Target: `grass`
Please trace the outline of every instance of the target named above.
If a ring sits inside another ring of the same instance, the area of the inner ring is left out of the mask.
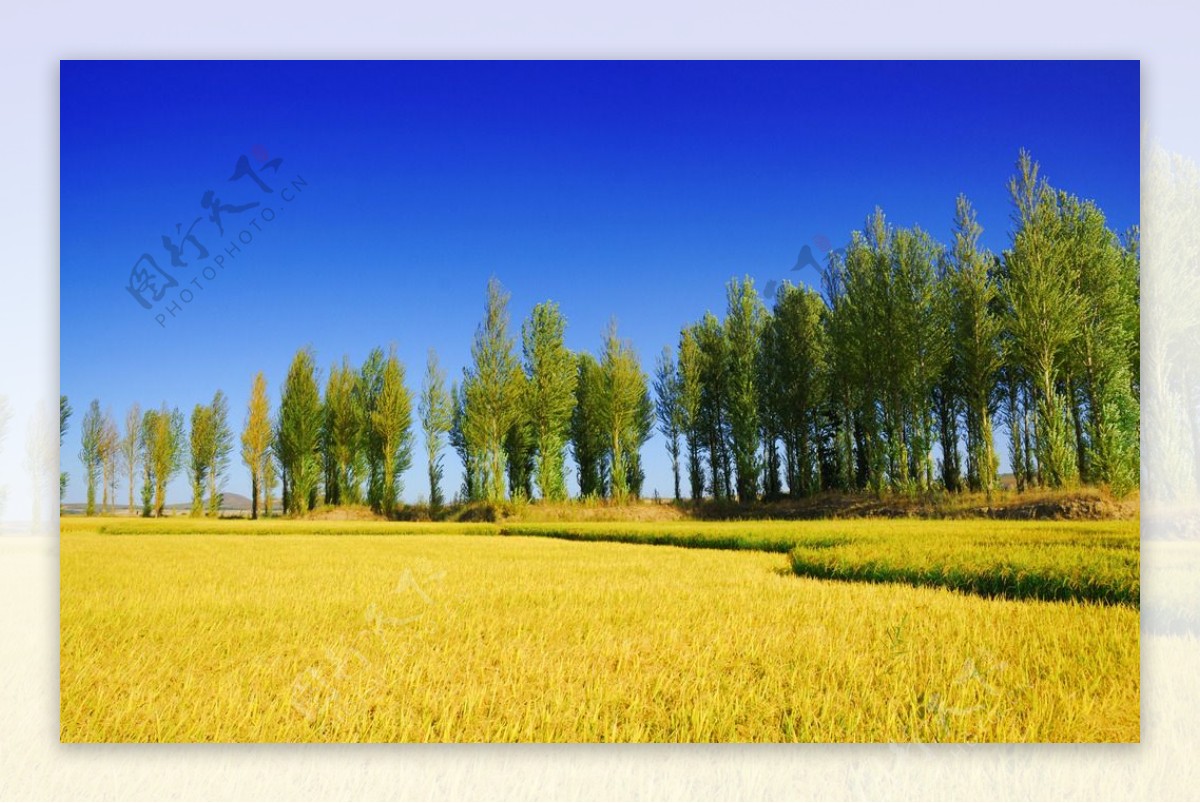
[[[579,541],[613,541],[642,544],[789,553],[792,570],[801,575],[827,579],[878,582],[895,582],[938,587],[975,594],[1019,599],[1072,600],[1139,606],[1140,593],[1139,533],[1136,522],[1027,522],[984,520],[897,520],[859,519],[834,521],[752,522],[675,522],[651,524],[544,524],[504,525],[503,533],[546,536]]]
[[[180,518],[160,519],[63,519],[62,532],[92,531],[108,535],[176,535],[217,533],[229,535],[482,535],[537,536],[576,541],[787,553],[795,574],[825,579],[932,586],[985,596],[1056,601],[1070,600],[1140,606],[1140,560],[1137,522],[1125,521],[1079,522],[1040,522],[981,520],[858,519],[831,521],[698,522],[694,521],[483,523],[297,520],[221,520]]]
[[[832,582],[795,576],[779,551],[691,549],[466,534],[395,524],[367,533],[360,522],[111,522],[64,522],[61,544],[61,738],[67,742],[126,741],[586,741],[1137,741],[1139,733],[1139,613],[1133,606],[989,599],[906,585]],[[779,544],[799,534],[812,549],[821,530],[771,524],[741,532],[747,543]],[[712,542],[738,535],[735,527],[655,525],[673,537]],[[1126,538],[1126,534],[1057,528],[1046,539]],[[652,527],[589,525],[590,535],[653,535]],[[838,523],[836,537],[865,539],[871,533]],[[994,537],[1033,541],[1036,533],[1005,530]],[[168,524],[171,538],[154,534]]]

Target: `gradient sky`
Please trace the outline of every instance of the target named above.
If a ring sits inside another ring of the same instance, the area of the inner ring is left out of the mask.
[[[1029,148],[1052,184],[1098,202],[1118,232],[1139,221],[1139,64],[1135,62],[65,62],[61,64],[61,387],[75,410],[62,451],[69,503],[85,496],[78,425],[92,397],[121,421],[129,404],[177,406],[186,413],[221,387],[230,398],[233,427],[240,434],[253,375],[265,371],[274,407],[290,358],[299,346],[312,345],[324,372],[345,354],[358,365],[373,346],[395,344],[414,394],[419,390],[427,349],[435,348],[451,380],[461,376],[491,274],[510,290],[513,331],[539,300],[556,300],[568,318],[567,345],[595,351],[610,316],[633,342],[648,373],[663,345],[675,343],[680,326],[724,305],[724,285],[733,275],[817,283],[813,268],[791,271],[803,246],[842,245],[877,204],[897,226],[919,224],[947,243],[957,194],[966,193],[978,210],[985,246],[998,251],[1010,244],[1010,204],[1006,188],[1019,148]],[[131,270],[144,252],[180,282],[147,311],[126,290]],[[671,495],[670,465],[658,435],[645,446],[646,494]],[[185,267],[173,268],[161,240],[203,216],[192,231],[210,257],[184,248]],[[222,213],[223,237],[200,203],[210,189],[228,206],[259,202],[249,211]],[[403,482],[409,502],[429,493],[419,449]],[[259,174],[270,194],[247,177],[229,181],[240,155],[254,168],[282,159]],[[249,494],[249,479],[235,452],[227,491]],[[453,496],[462,474],[451,451],[444,488]],[[190,493],[182,474],[170,487],[168,502],[186,501]],[[232,243],[242,248],[218,271],[213,259]]]

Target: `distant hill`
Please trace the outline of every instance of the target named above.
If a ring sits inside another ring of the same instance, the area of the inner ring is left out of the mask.
[[[229,513],[248,512],[251,506],[251,500],[247,497],[238,493],[224,492],[220,511]],[[86,509],[86,502],[74,502],[72,503],[64,503],[61,507],[63,513],[71,515],[83,515]],[[191,501],[166,504],[165,509],[172,512],[188,512],[191,508]],[[118,515],[127,514],[127,496],[119,502],[116,512]]]

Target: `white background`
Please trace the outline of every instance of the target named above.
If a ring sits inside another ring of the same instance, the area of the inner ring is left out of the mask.
[[[70,799],[372,799],[453,798],[620,799],[1195,798],[1200,795],[1197,728],[1200,723],[1200,583],[1198,489],[1200,462],[1187,392],[1199,383],[1200,265],[1200,113],[1198,109],[1200,11],[1184,2],[1147,4],[1019,2],[980,4],[861,2],[840,5],[769,2],[663,4],[623,1],[581,7],[563,2],[451,3],[276,3],[211,1],[200,3],[7,3],[0,15],[0,394],[10,414],[0,456],[0,797]],[[63,746],[58,743],[58,556],[54,500],[58,450],[53,428],[58,381],[58,60],[62,58],[152,58],[912,58],[1134,58],[1143,61],[1143,291],[1144,475],[1159,470],[1183,480],[1143,491],[1142,744],[1113,746],[285,746]]]

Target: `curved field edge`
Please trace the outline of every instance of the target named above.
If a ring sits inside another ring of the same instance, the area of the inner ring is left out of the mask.
[[[111,538],[93,533],[67,533],[61,550],[60,739],[65,742],[1125,742],[1139,738],[1138,612],[1123,606],[990,600],[936,589],[826,582],[790,576],[780,555],[562,542],[544,538],[469,536],[366,537],[197,535]]]
[[[585,542],[606,542],[699,549],[756,551],[788,555],[792,571],[798,575],[828,580],[903,584],[944,588],[986,597],[1056,601],[1075,601],[1140,607],[1140,553],[1137,521],[1063,522],[1003,522],[991,520],[858,520],[848,521],[487,523],[266,520],[177,519],[165,520],[116,519],[62,520],[62,532],[88,531],[106,535],[184,535],[207,534],[242,535],[470,535],[533,536]]]

